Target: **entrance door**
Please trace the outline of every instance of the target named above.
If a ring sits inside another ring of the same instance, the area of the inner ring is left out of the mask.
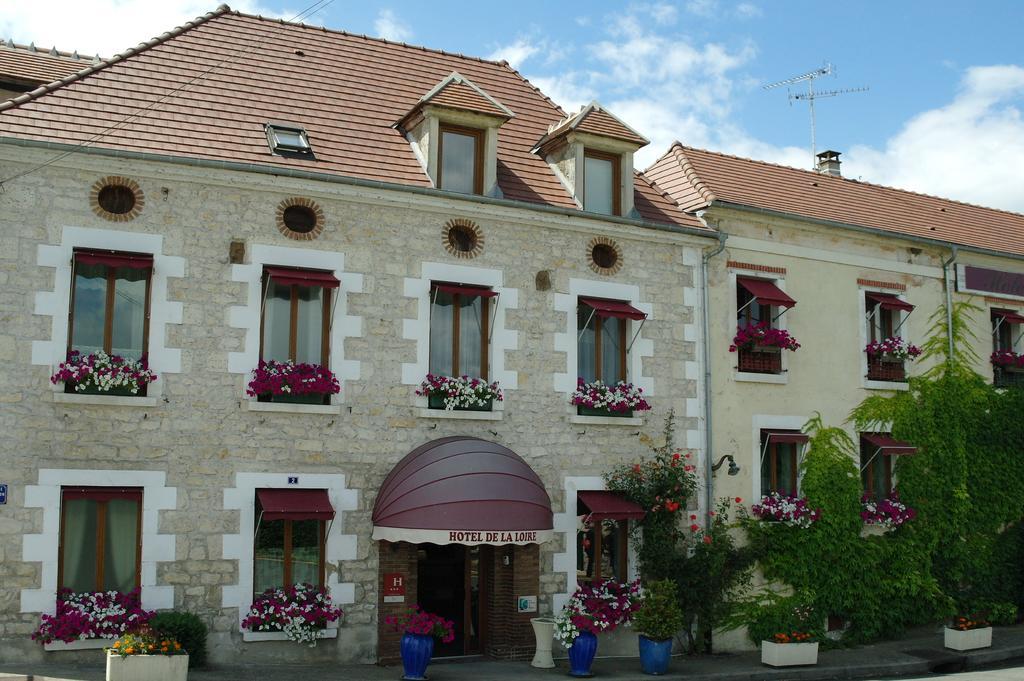
[[[455,640],[448,644],[435,642],[434,657],[439,657],[478,654],[483,651],[486,638],[487,575],[491,552],[490,547],[468,547],[456,544],[441,546],[430,544],[421,544],[418,549],[418,601],[425,611],[439,615],[455,623]]]

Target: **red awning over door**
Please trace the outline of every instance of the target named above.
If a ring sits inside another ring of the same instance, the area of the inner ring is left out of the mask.
[[[788,308],[792,307],[796,305],[796,301],[789,296],[770,281],[745,277],[737,277],[737,283],[742,286],[755,297],[760,304],[773,305]]]
[[[262,509],[262,519],[266,521],[279,520],[332,520],[335,516],[335,512],[325,489],[258,489],[256,495]]]
[[[880,305],[882,309],[889,310],[897,310],[907,312],[911,312],[915,309],[914,306],[900,299],[894,294],[875,292],[869,292],[865,293],[868,299]]]
[[[915,454],[917,450],[916,447],[908,443],[894,439],[889,434],[881,433],[863,433],[862,438],[871,445],[877,448],[880,453],[884,455],[906,455]]]
[[[611,491],[578,491],[577,496],[578,502],[577,515],[589,515],[593,521],[609,520],[635,520],[642,519],[645,515],[644,509],[638,505],[626,499],[619,493]]]
[[[75,261],[82,264],[97,265],[103,265],[116,268],[149,269],[153,268],[153,256],[149,254],[126,253],[106,250],[83,249],[74,251],[74,257]]]
[[[280,267],[268,267],[264,271],[278,283],[284,285],[295,285],[312,287],[337,288],[341,285],[339,281],[332,273],[322,271]]]
[[[646,320],[647,314],[625,302],[586,297],[579,297],[578,302],[593,308],[598,316],[602,317],[625,318],[635,320]]]
[[[374,539],[396,542],[478,545],[528,544],[546,541],[553,536],[553,519],[549,497],[540,478],[522,458],[502,445],[477,438],[459,436],[442,438],[422,445],[405,456],[388,475],[380,489],[372,514]]]

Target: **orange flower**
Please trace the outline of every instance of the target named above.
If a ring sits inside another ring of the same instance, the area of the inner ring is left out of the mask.
[[[180,650],[181,648],[181,644],[177,642],[175,642],[174,645],[175,650]]]
[[[116,640],[112,647],[115,648],[119,648],[121,644],[121,642],[119,639],[117,642]]]
[[[135,651],[133,647],[128,647],[124,652],[129,655],[135,654],[134,653]]]

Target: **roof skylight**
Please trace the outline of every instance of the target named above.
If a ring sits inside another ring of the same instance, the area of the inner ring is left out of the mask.
[[[266,128],[266,133],[271,152],[280,155],[313,155],[306,131],[301,126],[275,123],[267,123]]]

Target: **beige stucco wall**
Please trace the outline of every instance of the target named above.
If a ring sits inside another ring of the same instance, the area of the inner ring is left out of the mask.
[[[698,446],[697,296],[693,288],[702,240],[589,219],[548,215],[448,198],[77,154],[8,184],[0,197],[0,358],[0,419],[3,480],[11,486],[7,506],[0,506],[0,659],[26,659],[43,654],[27,637],[39,622],[38,612],[22,612],[22,591],[41,588],[45,568],[25,558],[24,536],[45,534],[43,509],[25,507],[26,488],[39,484],[40,469],[159,471],[177,491],[168,510],[155,511],[156,531],[173,537],[173,559],[156,563],[156,584],[171,588],[174,606],[199,612],[211,625],[217,659],[267,655],[366,661],[374,659],[377,547],[370,537],[370,515],[378,487],[395,462],[419,444],[451,434],[472,435],[502,443],[522,455],[544,480],[556,513],[563,510],[566,476],[600,476],[614,463],[646,453],[637,433],[658,434],[666,411],[676,409],[681,443]],[[162,254],[183,260],[183,275],[167,278],[167,299],[181,304],[181,323],[167,323],[164,345],[181,350],[180,372],[160,375],[157,404],[148,408],[56,403],[48,378],[53,368],[33,363],[34,343],[50,340],[53,318],[39,313],[53,297],[55,269],[39,265],[40,250],[60,244],[67,227],[163,235]],[[314,651],[285,643],[241,643],[235,609],[222,607],[222,588],[238,583],[238,561],[225,558],[224,535],[245,534],[238,511],[225,509],[225,490],[235,486],[238,473],[341,474],[356,497],[354,509],[344,512],[342,534],[355,537],[353,557],[332,562],[327,572],[355,589],[337,640],[322,642]],[[244,240],[249,258],[257,247],[273,246],[343,253],[346,273],[361,276],[361,286],[345,292],[348,318],[362,320],[344,340],[344,360],[358,363],[355,377],[344,381],[339,414],[286,414],[245,411],[242,396],[245,375],[228,372],[229,354],[245,351],[245,331],[232,326],[233,309],[247,305],[248,285],[234,280],[227,249],[231,240]],[[517,290],[517,306],[506,311],[505,328],[518,333],[516,346],[505,353],[505,369],[516,376],[516,388],[507,390],[502,419],[492,422],[420,417],[413,386],[403,383],[403,365],[417,361],[417,341],[403,337],[418,313],[417,300],[406,296],[406,280],[421,277],[424,261],[500,270],[505,288]],[[557,335],[566,331],[567,313],[556,310],[556,296],[569,294],[571,279],[633,285],[652,313],[638,342],[650,346],[640,372],[652,384],[654,410],[639,424],[572,423],[566,395],[556,391],[555,374],[568,372],[566,353],[556,349]],[[90,185],[107,174],[136,179],[147,197],[143,213],[129,223],[111,223],[92,214],[87,203]],[[277,203],[291,195],[312,198],[325,210],[327,228],[317,240],[299,243],[280,235],[273,220]],[[483,254],[471,261],[455,259],[442,248],[441,227],[453,216],[476,221],[486,238]],[[586,246],[595,235],[610,236],[623,248],[624,266],[613,278],[600,276],[588,268]],[[560,535],[542,548],[540,612],[550,614],[554,595],[567,589],[565,575],[554,571],[553,555],[565,549]],[[52,157],[42,151],[0,146],[0,176],[10,175]],[[542,270],[551,271],[552,290],[537,291],[534,278]]]

